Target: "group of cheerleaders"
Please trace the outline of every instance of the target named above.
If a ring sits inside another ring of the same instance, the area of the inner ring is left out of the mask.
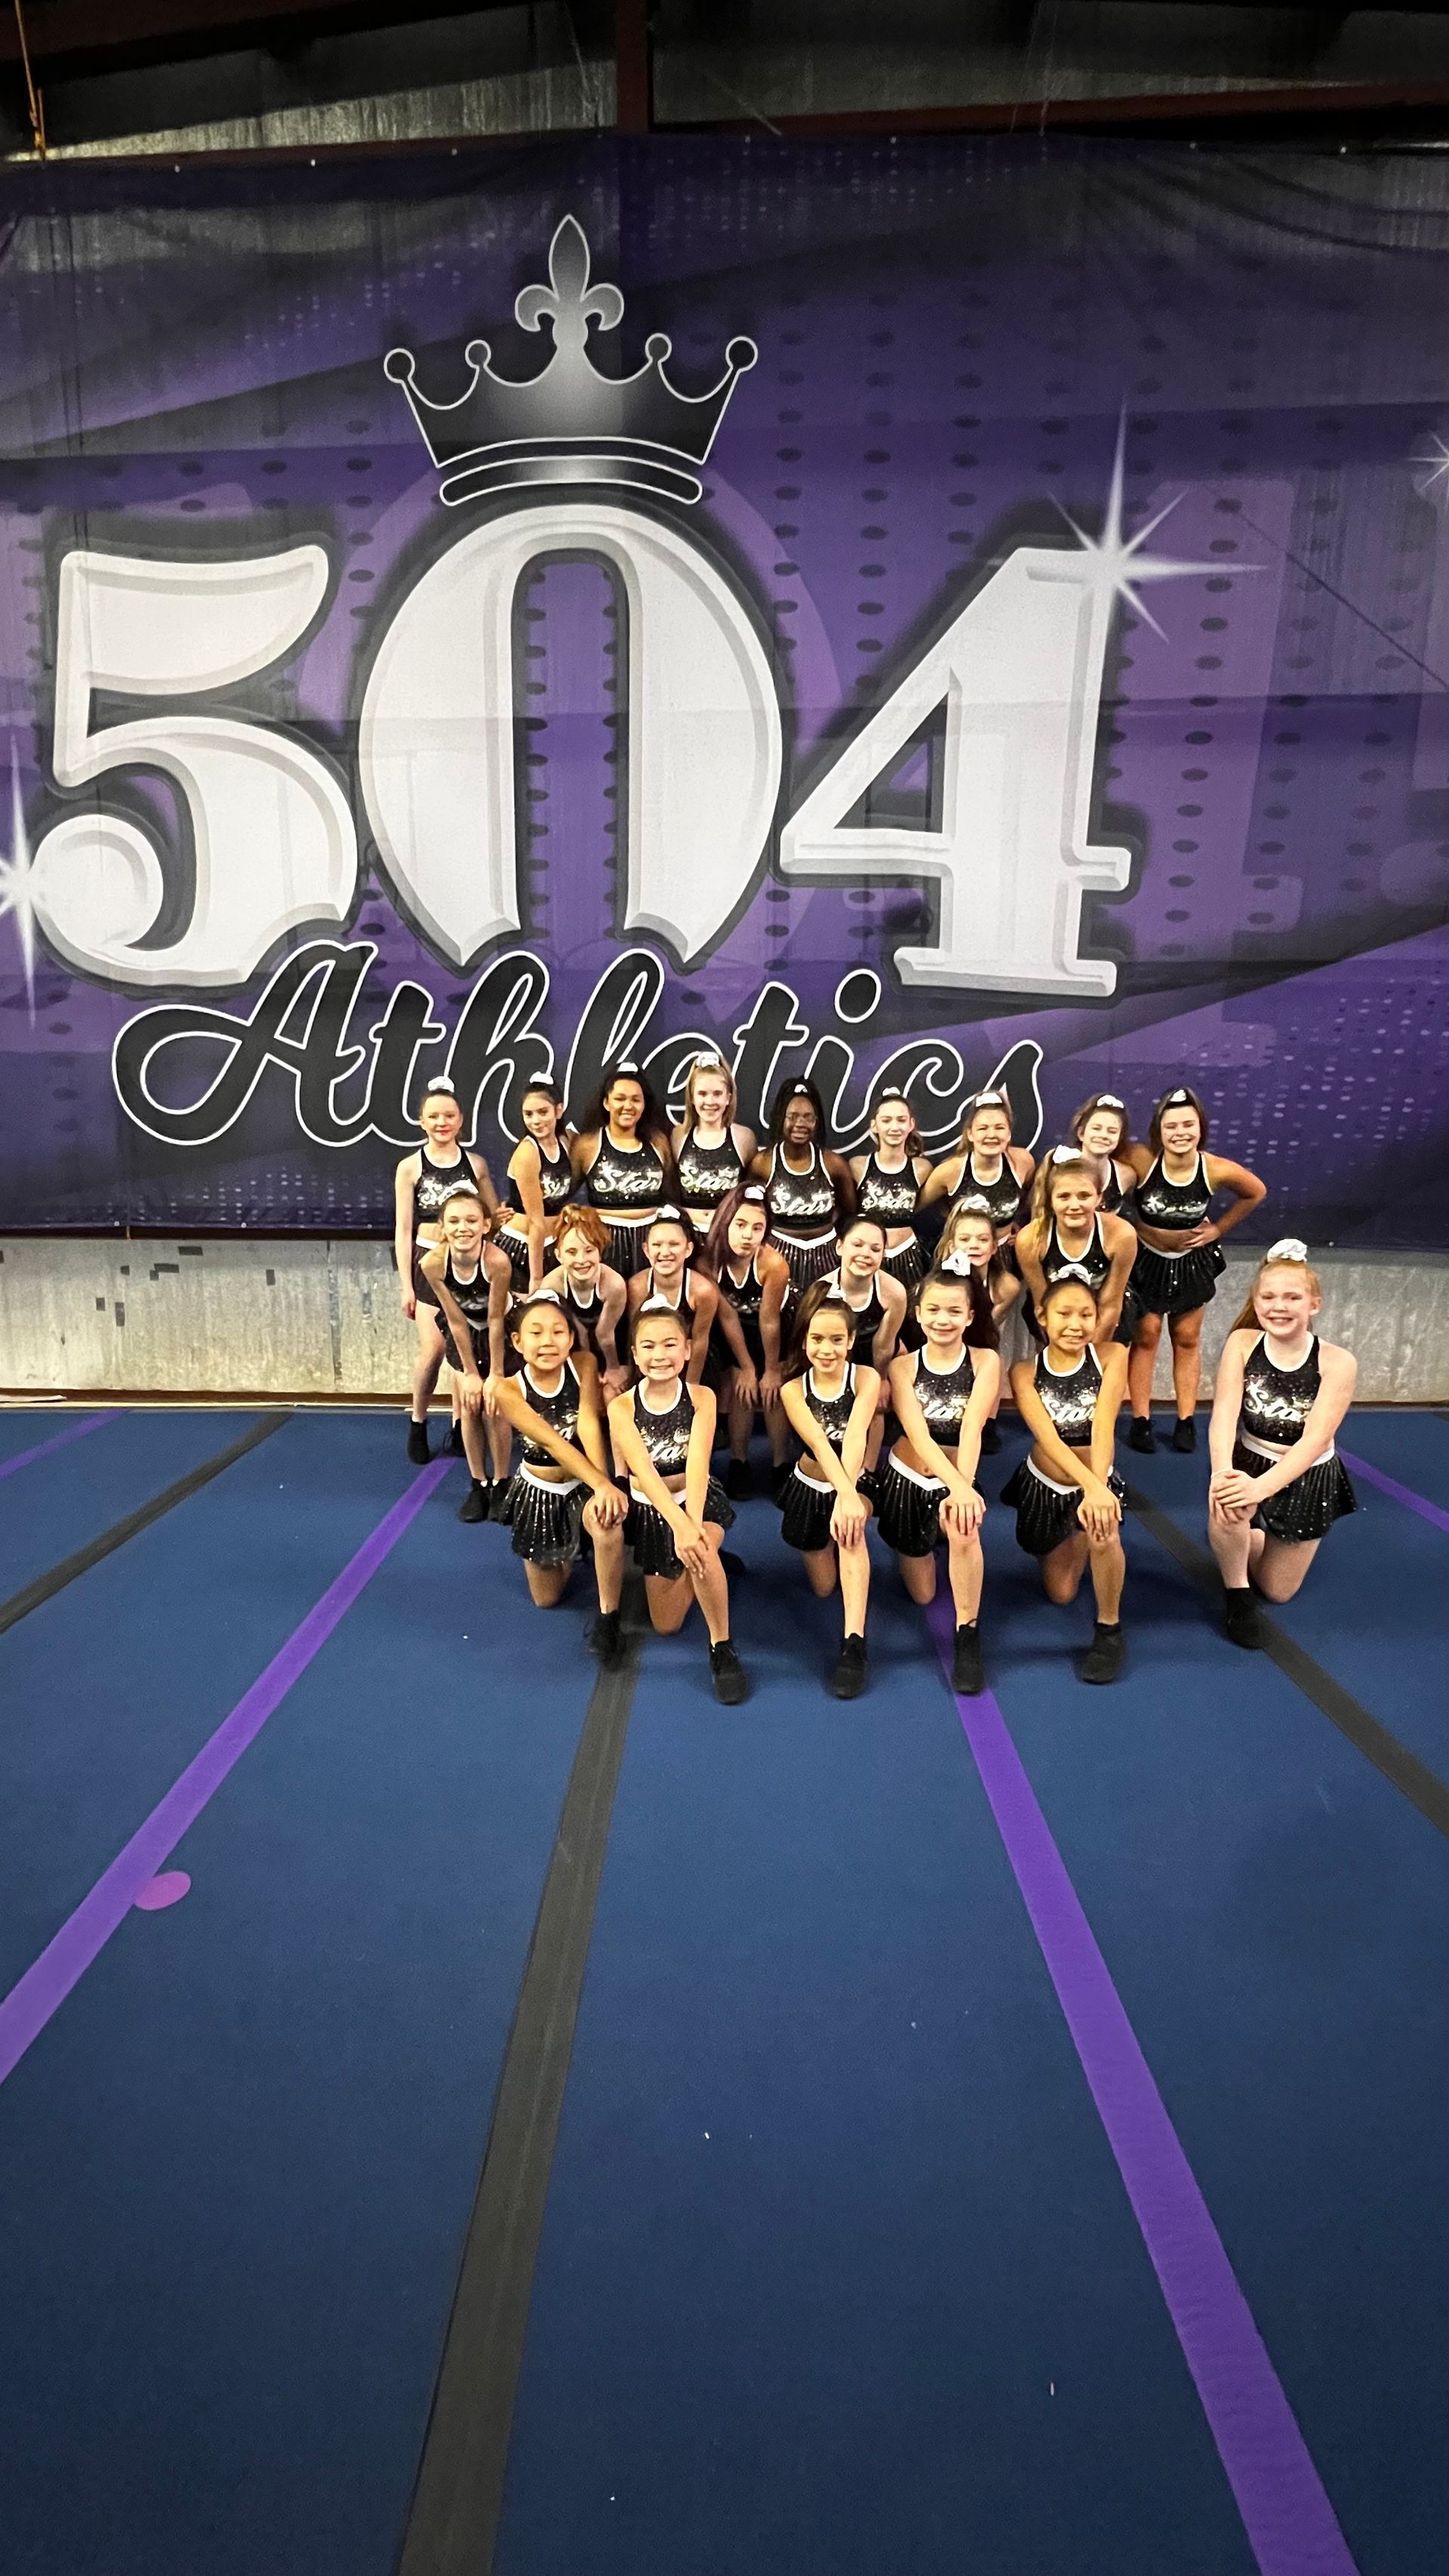
[[[549,1084],[529,1088],[501,1199],[482,1158],[461,1144],[462,1111],[447,1082],[430,1085],[419,1110],[423,1141],[397,1168],[395,1249],[404,1309],[417,1326],[408,1458],[429,1459],[427,1414],[445,1361],[453,1378],[451,1445],[471,1470],[460,1518],[506,1522],[536,1605],[555,1605],[587,1545],[599,1602],[590,1642],[602,1664],[617,1663],[627,1555],[641,1572],[652,1627],[672,1634],[699,1603],[717,1699],[735,1705],[748,1687],[730,1632],[728,1530],[753,1481],[748,1445],[758,1416],[769,1442],[782,1533],[820,1598],[839,1591],[844,1633],[829,1688],[843,1699],[864,1689],[872,1519],[917,1604],[933,1600],[942,1545],[955,1619],[953,1686],[966,1695],[985,1687],[979,1619],[983,1574],[978,1458],[1000,1448],[1001,1326],[1019,1306],[1027,1354],[1009,1368],[1010,1391],[1032,1446],[1002,1492],[1052,1602],[1071,1603],[1089,1572],[1097,1619],[1080,1678],[1107,1684],[1122,1670],[1123,1484],[1112,1459],[1124,1396],[1132,1449],[1152,1451],[1151,1382],[1164,1319],[1170,1336],[1177,1451],[1195,1448],[1202,1317],[1225,1265],[1220,1242],[1266,1195],[1255,1174],[1208,1151],[1208,1118],[1192,1089],[1170,1090],[1137,1144],[1122,1099],[1097,1092],[1039,1164],[1013,1141],[1009,1102],[989,1089],[969,1103],[958,1147],[932,1166],[901,1093],[876,1102],[869,1151],[846,1160],[832,1149],[814,1084],[787,1080],[776,1095],[764,1145],[737,1119],[734,1080],[719,1056],[701,1055],[687,1074],[682,1122],[670,1128],[637,1065],[614,1066],[578,1133]],[[1245,1648],[1261,1644],[1258,1599],[1291,1599],[1333,1521],[1356,1506],[1334,1439],[1354,1392],[1355,1359],[1315,1334],[1321,1291],[1303,1243],[1289,1238],[1268,1252],[1219,1363],[1210,1430],[1209,1533],[1224,1583],[1226,1633]]]

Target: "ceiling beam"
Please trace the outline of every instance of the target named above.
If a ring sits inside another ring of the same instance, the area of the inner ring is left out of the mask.
[[[447,17],[511,4],[511,0],[423,0],[411,10],[396,0],[272,0],[264,9],[257,0],[113,0],[108,8],[93,0],[24,0],[24,21],[31,59],[38,72],[53,80],[229,51],[290,49],[314,38],[411,23],[418,17]],[[20,63],[21,51],[15,14],[9,8],[0,13],[0,63]]]

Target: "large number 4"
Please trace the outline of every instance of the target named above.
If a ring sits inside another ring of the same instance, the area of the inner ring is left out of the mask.
[[[1098,996],[1114,991],[1115,964],[1079,955],[1082,895],[1126,888],[1131,852],[1089,843],[1089,820],[1096,728],[1113,600],[1092,553],[1022,547],[1012,554],[849,744],[782,831],[779,862],[786,876],[934,878],[940,885],[936,944],[897,950],[895,965],[905,984]],[[942,708],[945,732],[936,747],[935,828],[924,830],[849,820],[853,811]]]
[[[325,764],[284,731],[213,711],[155,714],[92,731],[92,697],[97,690],[172,700],[226,687],[266,669],[299,640],[322,605],[329,581],[324,549],[312,545],[242,562],[160,561],[81,551],[66,556],[60,574],[53,768],[59,786],[77,790],[124,766],[163,772],[181,789],[190,818],[195,874],[184,921],[169,940],[156,934],[181,907],[151,835],[127,817],[89,809],[58,821],[35,851],[37,917],[53,948],[82,973],[135,985],[223,988],[245,981],[289,928],[345,921],[357,887],[356,835],[347,799]]]

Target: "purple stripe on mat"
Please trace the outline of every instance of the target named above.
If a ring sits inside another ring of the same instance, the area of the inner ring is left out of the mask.
[[[1354,1476],[1365,1480],[1442,1532],[1449,1533],[1449,1513],[1384,1473],[1360,1457],[1340,1448],[1339,1454],[1344,1464]]]
[[[393,1506],[180,1776],[0,2005],[0,2083],[10,2073],[108,1942],[179,1842],[360,1595],[450,1469],[451,1460],[439,1460],[418,1475],[403,1498]]]
[[[1357,2576],[1346,2542],[994,1697],[990,1692],[955,1702],[996,1822],[1247,2532],[1261,2576]],[[927,1616],[949,1675],[954,1617],[949,1599],[939,1595]]]
[[[116,1410],[106,1410],[70,1423],[47,1439],[0,1463],[0,1482],[33,1462],[66,1446],[118,1418]]]

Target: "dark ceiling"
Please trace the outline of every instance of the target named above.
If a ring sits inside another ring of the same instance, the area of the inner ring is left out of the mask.
[[[1283,5],[1283,0],[833,0],[465,0],[423,0],[423,11],[374,0],[111,0],[0,0],[0,147],[24,151],[33,139],[21,30],[52,151],[298,148],[585,125],[704,124],[826,132],[843,124],[1100,123],[1346,120],[1449,133],[1449,0],[1363,0],[1363,5]]]

